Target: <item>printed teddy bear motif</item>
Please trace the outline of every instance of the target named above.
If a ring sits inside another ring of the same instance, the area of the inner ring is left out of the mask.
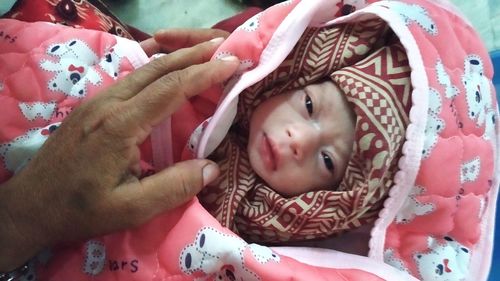
[[[411,190],[406,200],[400,210],[396,216],[395,221],[399,224],[403,224],[411,222],[416,216],[420,216],[428,214],[434,211],[434,205],[431,203],[421,203],[417,201],[416,197],[424,193],[425,189],[419,186],[414,186]]]
[[[411,275],[410,271],[409,271],[402,260],[396,256],[394,249],[390,248],[384,250],[384,262],[400,270],[401,271],[406,272]]]
[[[272,260],[279,262],[279,257],[275,254],[272,251],[269,247],[267,247],[257,244],[251,243],[253,244],[248,244],[248,246],[253,256],[259,263],[264,264],[269,262]]]
[[[101,69],[111,77],[116,80],[120,71],[120,65],[124,57],[125,52],[121,44],[117,44],[106,51],[104,55],[99,62]]]
[[[439,93],[435,89],[431,88],[429,90],[429,106],[427,114],[427,121],[425,131],[424,147],[422,152],[423,154],[423,158],[429,157],[434,146],[436,145],[439,133],[444,130],[445,126],[444,120],[439,117],[439,113],[441,112],[442,104],[441,98]]]
[[[441,85],[446,88],[445,89],[445,97],[449,99],[456,97],[459,93],[459,92],[458,88],[451,83],[451,80],[449,74],[447,73],[445,68],[441,60],[438,60],[436,64],[437,79],[440,85]]]
[[[246,21],[235,30],[242,30],[248,32],[253,32],[257,30],[260,25],[260,18],[262,14],[262,12],[256,14]]]
[[[483,135],[483,139],[490,141],[493,143],[497,143],[497,131],[500,129],[497,129],[498,111],[499,110],[495,108],[491,108],[489,109],[488,109],[485,115],[485,130]],[[496,158],[495,161],[497,160]]]
[[[467,182],[471,182],[476,181],[479,176],[481,167],[481,162],[479,157],[475,157],[475,158],[469,161],[463,162],[461,166],[461,171],[460,176],[461,184],[463,184]]]
[[[476,55],[468,55],[464,61],[464,74],[462,77],[462,82],[466,91],[466,98],[468,109],[468,117],[472,120],[476,122],[476,126],[482,126],[485,122],[489,111],[493,110],[490,86],[488,79],[483,74],[484,69],[483,67],[483,63],[480,57]]]
[[[53,44],[48,47],[46,51],[49,55],[60,58],[70,58],[79,59],[83,61],[88,61],[97,62],[97,56],[93,50],[89,47],[87,43],[79,39],[73,39],[63,43]]]
[[[489,110],[486,114],[485,127],[485,131],[483,137],[485,140],[489,140],[493,142],[494,143],[496,143],[497,136],[496,135],[496,130],[495,130],[497,125],[498,113],[497,111],[492,109],[493,110]]]
[[[219,281],[236,281],[236,277],[234,274],[234,267],[232,266],[223,266],[221,270],[216,274],[214,280]]]
[[[41,60],[40,67],[44,70],[54,72],[56,76],[48,82],[48,88],[53,91],[63,92],[65,95],[80,98],[84,98],[87,92],[86,88],[88,83],[95,85],[99,85],[102,81],[101,75],[95,70],[95,66],[98,62],[98,57],[90,48],[87,44],[80,40],[74,39],[61,44],[55,44],[48,47],[47,52],[50,56],[57,58],[57,61]]]
[[[234,75],[236,75],[240,76],[247,71],[253,68],[254,66],[254,61],[249,59],[245,59],[245,60],[240,61],[240,64],[237,69]]]
[[[102,272],[104,268],[106,261],[106,250],[104,245],[101,241],[90,240],[86,242],[85,249],[86,249],[85,253],[83,271],[87,274],[92,276],[96,276]]]
[[[444,239],[444,243],[439,243],[439,241],[432,237],[428,237],[427,241],[430,251],[425,253],[418,253],[414,254],[413,258],[417,265],[418,270],[422,281],[455,281],[464,280],[468,274],[469,261],[471,255],[469,249],[465,247],[450,237],[446,236]]]
[[[253,244],[248,244],[242,239],[236,236],[223,233],[211,227],[205,227],[199,230],[193,243],[187,245],[181,252],[179,259],[180,266],[183,272],[190,274],[197,272],[202,272],[207,275],[200,280],[204,280],[209,277],[215,275],[222,280],[243,280],[247,281],[260,280],[259,276],[245,267],[245,258],[251,257],[262,264],[272,261],[279,263],[280,259],[278,255],[274,254],[269,248]]]
[[[37,152],[50,135],[52,133],[60,126],[60,121],[41,128],[33,128],[29,130],[23,135],[16,138],[10,142],[0,144],[0,155],[7,170],[16,173],[28,163],[33,155]]]
[[[33,121],[38,118],[42,118],[44,120],[49,121],[51,117],[54,113],[56,109],[56,103],[54,102],[45,103],[43,102],[35,102],[31,103],[19,103],[19,107],[21,111],[27,120],[32,121]]]
[[[403,2],[397,1],[381,1],[374,4],[379,5],[383,7],[388,8],[400,14],[406,25],[409,25],[413,22],[417,23],[418,25],[428,33],[434,36],[438,34],[438,29],[436,24],[429,15],[426,9],[419,5],[413,4],[408,4]]]
[[[255,63],[253,60],[249,59],[242,59],[244,60],[240,60],[240,63],[236,71],[233,75],[233,77],[239,77],[245,72],[252,69],[254,67]],[[220,59],[235,55],[232,53],[227,51],[224,51],[220,52],[215,55],[215,59]]]

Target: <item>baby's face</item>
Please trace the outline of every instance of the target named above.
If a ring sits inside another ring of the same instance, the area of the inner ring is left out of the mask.
[[[343,94],[337,86],[331,81],[326,81],[321,83],[307,86],[307,87],[275,96],[266,100],[256,108],[251,118],[248,151],[251,166],[258,175],[272,188],[284,196],[292,196],[313,190],[328,189],[339,183],[343,176],[351,153],[354,136],[355,117]]]

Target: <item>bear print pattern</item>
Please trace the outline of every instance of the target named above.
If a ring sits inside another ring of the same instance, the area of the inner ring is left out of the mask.
[[[433,20],[429,15],[426,9],[419,5],[413,4],[408,4],[403,2],[397,1],[381,1],[374,4],[393,10],[399,14],[407,26],[413,23],[417,24],[430,35],[434,36],[438,35],[438,29],[436,24]]]
[[[479,56],[475,55],[468,55],[464,61],[464,74],[462,77],[462,82],[466,92],[466,98],[468,110],[468,117],[475,122],[478,127],[483,125],[487,118],[488,113],[493,110],[493,108],[490,87],[488,79],[483,74],[483,63]]]
[[[100,74],[95,70],[95,66],[98,62],[98,57],[90,48],[86,43],[78,39],[74,39],[61,44],[55,44],[48,47],[47,54],[57,59],[56,61],[46,60],[41,60],[40,65],[41,69],[52,72],[56,75],[48,83],[48,87],[51,91],[60,92],[68,96],[79,98],[85,97],[87,93],[87,84],[100,85],[102,81]]]
[[[102,242],[91,240],[86,242],[85,249],[86,249],[85,253],[83,271],[87,274],[92,276],[96,276],[102,272],[104,268],[106,261],[106,252],[104,244]]]
[[[262,12],[260,12],[249,19],[235,30],[242,30],[248,32],[252,32],[256,31],[259,27],[260,23],[260,18],[262,14]]]
[[[413,257],[417,265],[421,280],[426,281],[457,281],[464,280],[468,274],[470,255],[469,249],[460,244],[451,237],[447,236],[443,237],[444,243],[443,243],[432,237],[428,237],[427,242],[430,251],[423,253],[416,253]]]
[[[445,126],[444,120],[439,116],[442,108],[442,103],[440,94],[434,89],[430,87],[429,92],[429,105],[427,115],[427,121],[425,131],[424,147],[422,153],[424,158],[429,157],[433,149],[437,142],[439,134],[444,130]]]
[[[193,243],[187,245],[181,252],[179,259],[179,264],[182,271],[189,275],[198,272],[202,272],[208,276],[213,275],[220,279],[215,280],[237,280],[254,281],[261,280],[259,276],[247,268],[245,264],[245,259],[252,258],[262,264],[270,262],[280,263],[280,257],[274,253],[267,247],[247,243],[242,239],[236,236],[223,233],[212,227],[205,227],[199,230]]]
[[[419,186],[415,186],[411,189],[410,193],[405,202],[396,216],[396,223],[400,224],[403,223],[408,223],[412,221],[416,216],[420,216],[428,214],[432,212],[435,208],[432,203],[422,203],[418,201],[416,197],[425,193],[425,189]]]
[[[26,165],[30,161],[32,156],[36,153],[51,134],[60,126],[60,121],[41,128],[33,128],[29,130],[23,135],[16,138],[10,142],[0,144],[0,157],[8,171],[16,173]]]
[[[99,62],[99,65],[103,71],[111,77],[116,80],[120,71],[120,65],[125,55],[126,50],[122,50],[123,46],[118,44],[110,48],[108,48],[104,55]]]
[[[35,102],[31,103],[19,103],[19,107],[21,111],[27,120],[32,121],[33,121],[38,118],[42,118],[44,120],[49,121],[55,111],[57,106],[55,102],[43,103],[45,102]]]

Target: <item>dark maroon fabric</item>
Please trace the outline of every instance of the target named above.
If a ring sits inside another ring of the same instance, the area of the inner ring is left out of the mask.
[[[128,26],[124,24],[115,16],[111,12],[105,4],[99,0],[17,0],[11,9],[1,17],[17,19],[28,22],[45,21],[74,27],[104,31],[112,34],[131,39],[136,39],[128,30]]]
[[[250,7],[245,10],[244,11],[224,20],[221,21],[216,24],[211,28],[215,28],[220,29],[230,32],[233,32],[237,27],[244,23],[248,19],[262,11],[262,9],[258,7]]]
[[[12,18],[27,22],[44,21],[56,23],[71,26],[77,28],[81,28],[99,30],[127,38],[142,41],[152,36],[141,30],[129,25],[125,24],[116,16],[111,12],[107,5],[100,0],[17,0],[11,9],[1,17],[8,18]],[[249,7],[241,13],[221,21],[212,27],[230,32],[234,31],[237,27],[256,14],[263,10],[258,7]]]
[[[243,0],[242,2],[247,5],[252,6],[254,6],[262,8],[267,8],[276,4],[285,1],[283,0]]]

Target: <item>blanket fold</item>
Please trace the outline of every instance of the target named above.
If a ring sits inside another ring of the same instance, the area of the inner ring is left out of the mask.
[[[221,223],[249,241],[269,242],[274,243],[322,238],[366,224],[375,219],[383,201],[393,183],[392,179],[397,169],[397,163],[405,133],[411,101],[410,71],[404,49],[384,22],[379,19],[324,28],[308,28],[292,52],[280,67],[263,80],[242,93],[235,123],[228,136],[211,157],[221,165],[222,176],[199,195],[202,203]],[[275,95],[324,80],[331,79],[342,89],[348,102],[357,115],[355,141],[352,155],[343,179],[338,187],[326,187],[322,190],[309,192],[288,199],[275,191],[251,170],[246,149],[246,134],[252,112],[263,100]]]

